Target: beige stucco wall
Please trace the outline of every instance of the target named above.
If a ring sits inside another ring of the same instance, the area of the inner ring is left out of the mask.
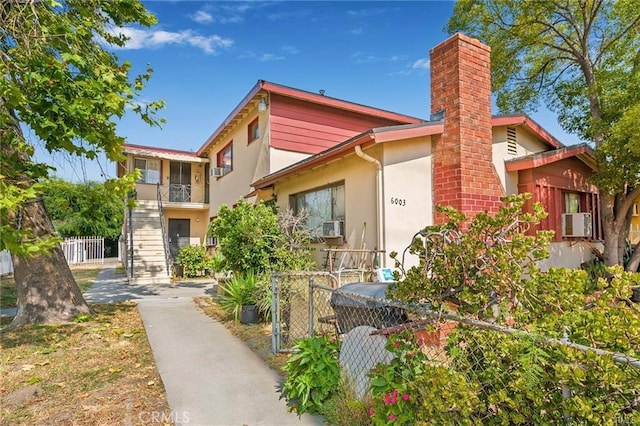
[[[518,172],[507,172],[503,161],[547,150],[547,146],[533,135],[521,126],[516,126],[516,155],[508,153],[507,144],[507,126],[493,127],[493,143],[492,147],[493,163],[496,171],[504,189],[507,194],[516,194],[518,191]]]
[[[432,212],[430,138],[424,138],[386,143],[365,150],[365,154],[378,160],[383,166],[383,181],[381,197],[383,204],[383,221],[385,225],[382,243],[377,242],[377,219],[376,166],[352,153],[341,159],[287,179],[277,184],[275,188],[278,206],[282,209],[289,208],[289,196],[344,180],[345,190],[345,243],[342,248],[363,249],[385,249],[385,255],[380,260],[380,266],[394,266],[389,256],[391,251],[401,252],[410,244],[412,236],[419,230],[432,222]],[[323,245],[316,245],[315,259],[320,268],[323,264]]]
[[[198,238],[200,244],[203,244],[208,223],[208,212],[206,211],[185,210],[165,208],[164,214],[166,230],[168,227],[169,219],[186,219],[190,220],[190,237],[194,238]]]
[[[395,250],[401,256],[403,251],[410,245],[413,235],[426,226],[433,224],[432,174],[431,149],[431,142],[428,138],[412,139],[384,144],[384,222],[385,233],[384,238],[385,260],[380,266],[393,267],[395,262],[388,255]],[[417,264],[417,259],[408,256],[405,260],[405,267]]]
[[[217,166],[217,153],[233,140],[233,170],[224,176],[217,178],[211,176],[210,185],[211,202],[210,207],[210,216],[216,216],[220,206],[224,204],[231,206],[237,203],[238,199],[247,195],[252,191],[251,183],[256,179],[256,175],[262,175],[268,173],[268,149],[269,141],[267,117],[267,113],[259,113],[259,129],[260,137],[256,140],[248,144],[247,126],[258,116],[258,111],[256,109],[238,122],[231,134],[218,142],[211,150],[209,157],[212,168]]]

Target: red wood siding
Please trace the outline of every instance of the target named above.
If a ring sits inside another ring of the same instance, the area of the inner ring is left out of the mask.
[[[270,143],[272,147],[285,150],[315,154],[373,128],[407,123],[351,112],[329,107],[310,104],[306,102],[272,94],[270,100]]]
[[[518,193],[528,192],[533,195],[531,202],[541,202],[548,215],[534,230],[555,230],[554,241],[562,241],[562,213],[564,213],[564,192],[577,192],[581,194],[581,210],[591,213],[593,220],[593,233],[592,240],[602,240],[602,228],[599,213],[599,197],[597,189],[587,181],[592,171],[582,162],[574,158],[570,158],[534,169],[523,170],[519,172],[519,178]]]

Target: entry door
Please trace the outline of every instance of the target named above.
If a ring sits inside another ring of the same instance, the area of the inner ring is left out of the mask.
[[[191,198],[191,163],[176,162],[172,161],[170,164],[170,201],[179,202],[190,202]]]
[[[188,239],[190,236],[190,219],[168,219],[168,225],[169,247],[171,255],[174,259],[177,255],[181,247],[188,244]]]

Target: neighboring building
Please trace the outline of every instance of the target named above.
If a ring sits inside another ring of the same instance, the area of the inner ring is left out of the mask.
[[[274,200],[280,208],[305,209],[311,212],[309,224],[318,235],[318,243],[334,247],[385,251],[379,262],[381,266],[393,266],[388,256],[391,251],[402,252],[410,243],[413,235],[425,226],[443,221],[435,212],[436,205],[451,205],[467,214],[497,210],[501,195],[523,192],[533,192],[534,201],[541,201],[550,213],[542,228],[556,231],[550,264],[577,266],[591,257],[591,248],[600,238],[601,232],[597,215],[598,193],[586,180],[593,168],[592,151],[585,145],[566,147],[526,115],[491,117],[490,49],[474,39],[457,34],[431,50],[431,92],[432,120],[428,121],[263,81],[259,81],[196,153],[192,153],[128,145],[125,150],[129,160],[121,165],[122,171],[143,170],[143,179],[137,186],[137,197],[143,207],[158,212],[157,192],[190,188],[188,200],[163,198],[164,224],[171,235],[171,220],[189,220],[188,235],[198,243],[204,242],[206,225],[223,204],[232,206],[241,198],[249,201]],[[153,265],[151,261],[133,257],[135,263]],[[321,252],[316,250],[318,263],[322,266]],[[592,233],[583,236],[589,226]]]

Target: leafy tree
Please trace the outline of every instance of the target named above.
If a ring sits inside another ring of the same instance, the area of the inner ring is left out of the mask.
[[[43,199],[46,208],[57,232],[63,237],[78,236],[102,236],[108,239],[119,239],[124,216],[124,207],[123,198],[116,193],[109,191],[105,184],[97,182],[73,183],[58,179],[53,179],[44,183],[43,190]]]
[[[124,46],[127,37],[112,33],[113,28],[132,23],[148,26],[156,22],[138,0],[6,0],[0,3],[0,134],[2,142],[0,149],[0,248],[6,248],[12,253],[18,300],[18,313],[10,327],[29,323],[67,321],[79,314],[87,314],[89,309],[72,277],[56,238],[53,226],[39,194],[42,188],[40,180],[48,176],[49,168],[33,160],[33,147],[24,137],[23,128],[35,135],[49,153],[63,152],[92,159],[102,151],[111,160],[119,160],[124,139],[117,135],[115,122],[128,108],[152,126],[160,122],[153,117],[162,103],[141,104],[135,101],[152,70],[130,79],[130,64],[120,60],[106,49],[106,45]],[[110,190],[124,192],[133,185],[134,177],[124,181],[108,183]]]
[[[492,81],[499,109],[505,113],[532,110],[542,101],[557,114],[564,129],[594,143],[598,167],[592,180],[600,189],[604,237],[604,258],[607,265],[622,265],[630,223],[632,205],[640,195],[640,136],[636,129],[640,118],[640,9],[636,0],[609,1],[605,0],[580,1],[574,0],[525,1],[515,0],[459,0],[447,27],[449,32],[462,31],[481,40],[492,48]],[[627,266],[628,270],[635,271],[640,263],[640,246],[638,244]]]
[[[211,222],[208,233],[218,238],[218,247],[225,260],[227,267],[235,272],[243,274],[251,272],[259,273],[273,271],[301,270],[309,268],[312,262],[308,245],[310,235],[301,228],[302,220],[291,220],[292,214],[278,215],[274,207],[262,202],[262,200],[257,206],[240,199],[234,208],[222,204],[215,220]]]

